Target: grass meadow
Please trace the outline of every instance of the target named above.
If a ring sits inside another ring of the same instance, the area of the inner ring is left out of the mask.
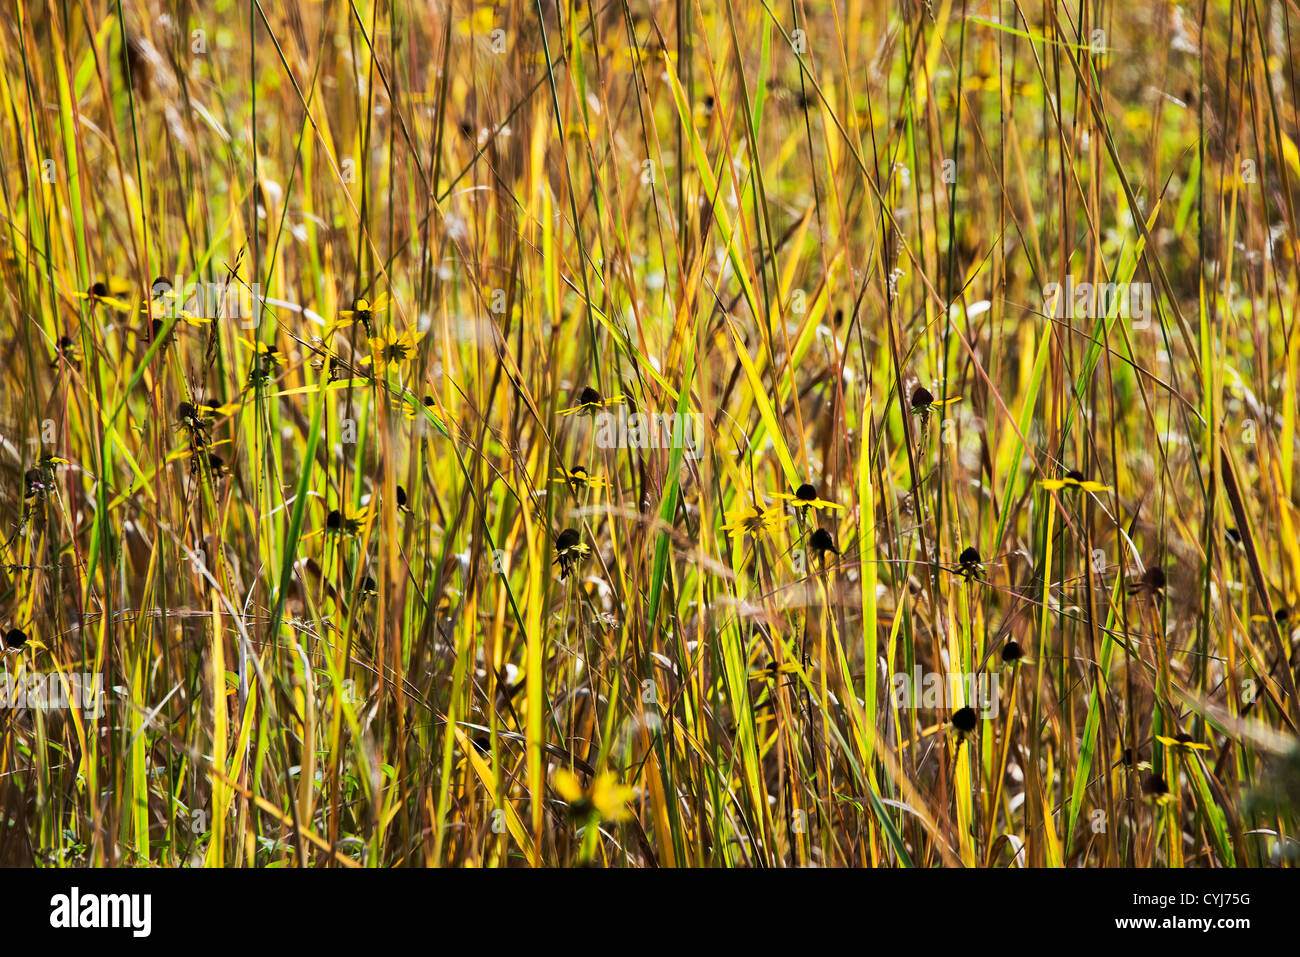
[[[1239,0],[1132,3],[947,0],[405,0],[285,3],[5,0],[0,53],[0,863],[11,866],[408,867],[1290,867],[1300,860],[1300,607],[1297,64],[1294,3]]]

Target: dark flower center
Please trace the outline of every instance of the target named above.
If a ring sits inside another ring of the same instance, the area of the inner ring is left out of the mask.
[[[833,536],[827,530],[819,528],[813,532],[809,542],[810,546],[814,551],[821,552],[829,551],[836,552]]]
[[[960,709],[953,714],[952,721],[953,726],[959,731],[968,733],[975,729],[977,722],[977,717],[973,708],[967,706]]]
[[[1143,784],[1144,791],[1149,795],[1164,795],[1169,793],[1169,787],[1162,776],[1153,773],[1146,778]]]

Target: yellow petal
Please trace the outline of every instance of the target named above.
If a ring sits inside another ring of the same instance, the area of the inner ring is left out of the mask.
[[[583,798],[583,791],[578,777],[572,772],[565,768],[560,768],[554,773],[554,785],[557,792],[569,803],[573,803]]]

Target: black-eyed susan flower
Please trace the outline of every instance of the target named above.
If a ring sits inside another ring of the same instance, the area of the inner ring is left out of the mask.
[[[126,283],[113,279],[111,286],[109,282],[95,281],[87,291],[75,293],[76,297],[87,301],[91,306],[102,305],[115,311],[123,313],[131,313],[133,306],[120,296],[128,292],[130,287]]]
[[[382,294],[373,300],[362,297],[355,298],[349,308],[339,312],[339,319],[329,328],[329,333],[353,323],[361,323],[368,339],[373,336],[373,325],[375,317],[387,310],[389,303],[388,297]]]
[[[455,426],[445,413],[439,409],[437,402],[432,395],[425,395],[422,400],[412,393],[406,391],[402,405],[404,416],[419,426],[431,424],[438,430],[448,435]]]
[[[978,717],[974,709],[969,706],[964,706],[953,712],[950,722],[951,727],[957,736],[959,743],[975,732],[978,722]]]
[[[398,511],[402,513],[408,513],[410,512],[408,495],[404,487],[400,484],[395,486],[395,494]]]
[[[1166,574],[1160,566],[1152,565],[1145,570],[1138,582],[1129,585],[1128,589],[1129,595],[1146,594],[1154,598],[1162,594],[1167,584]]]
[[[1015,664],[1025,659],[1025,652],[1022,646],[1014,639],[1008,639],[1003,645],[1000,654],[1002,662],[1009,665]]]
[[[255,354],[250,369],[248,380],[250,385],[269,382],[273,378],[281,363],[281,356],[277,347],[273,344],[256,342],[241,338],[241,342]]]
[[[367,600],[374,597],[378,594],[377,581],[371,576],[367,575],[362,578],[358,586],[358,596],[363,600]]]
[[[1260,625],[1266,625],[1273,621],[1284,631],[1288,628],[1291,615],[1289,608],[1286,606],[1280,606],[1274,610],[1271,614],[1258,613],[1250,615],[1249,619],[1250,623]]]
[[[176,417],[182,424],[192,428],[198,428],[204,424],[204,411],[194,404],[187,401],[181,401],[176,407]]]
[[[911,414],[919,415],[924,422],[931,411],[937,411],[946,406],[960,401],[961,396],[937,399],[929,390],[922,386],[918,386],[912,393],[910,400]]]
[[[209,429],[213,421],[213,417],[206,409],[186,401],[181,401],[178,405],[176,411],[177,427],[187,433],[192,447],[196,449],[200,449],[212,444]]]
[[[960,553],[958,561],[958,573],[968,581],[981,579],[982,561],[979,551],[973,546],[969,546]]]
[[[150,285],[150,298],[154,300],[175,300],[177,297],[172,282],[165,276],[160,275],[153,280]]]
[[[580,465],[576,465],[567,470],[562,468],[557,469],[554,481],[558,483],[564,483],[575,489],[587,489],[598,491],[609,487],[609,482],[601,476],[589,473],[587,469]]]
[[[1177,752],[1183,752],[1199,750],[1209,750],[1211,745],[1201,742],[1197,742],[1189,733],[1181,732],[1173,736],[1154,735],[1156,740],[1170,749]]]
[[[571,816],[581,819],[596,817],[603,821],[616,823],[628,820],[634,815],[628,805],[635,796],[635,789],[619,783],[616,773],[605,771],[593,777],[589,787],[584,788],[578,775],[568,769],[560,768],[555,772],[554,783],[555,789],[567,803]]]
[[[208,317],[196,314],[182,308],[177,307],[175,311],[176,316],[183,324],[196,328],[201,328],[210,324],[212,320]]]
[[[367,509],[363,508],[357,514],[350,516],[345,515],[340,509],[331,510],[327,515],[324,529],[327,534],[335,534],[349,536],[354,536],[361,530],[368,515]]]
[[[81,352],[75,340],[65,334],[57,340],[54,357],[50,364],[52,368],[57,368],[62,362],[74,367],[79,366],[81,359]]]
[[[197,403],[185,401],[178,403],[176,410],[177,426],[188,433],[195,447],[206,447],[212,444],[209,433],[209,429],[218,416],[227,415],[239,407],[239,403],[222,403],[216,400],[205,400]]]
[[[200,401],[199,406],[205,415],[214,418],[221,416],[226,416],[231,414],[240,408],[240,401],[225,402],[215,399],[208,399]]]
[[[559,415],[594,414],[604,408],[620,404],[624,401],[624,396],[603,397],[600,392],[591,386],[586,386],[578,395],[576,405],[559,411]]]
[[[1082,473],[1076,470],[1070,470],[1064,476],[1054,479],[1045,479],[1037,483],[1046,490],[1058,490],[1066,488],[1077,488],[1089,492],[1102,492],[1111,490],[1110,486],[1086,479]]]
[[[810,537],[808,544],[809,550],[820,558],[824,558],[826,552],[838,555],[839,553],[836,547],[834,538],[831,532],[824,528],[817,528]]]
[[[166,324],[162,321],[168,317],[174,317],[193,327],[200,327],[210,323],[212,319],[188,311],[181,306],[180,299],[170,280],[163,275],[154,279],[150,286],[149,294],[141,303],[140,312],[154,321],[156,330]]]
[[[752,680],[775,680],[782,675],[797,674],[800,669],[798,663],[788,662],[779,666],[774,659],[763,668],[749,673],[748,677]]]
[[[789,517],[781,506],[770,506],[763,509],[748,503],[726,512],[721,530],[735,537],[750,535],[757,537],[767,534],[784,525]]]
[[[381,369],[394,365],[401,366],[415,357],[420,342],[426,333],[410,329],[398,333],[392,326],[382,329],[380,334],[369,339],[373,354]]]
[[[426,396],[424,400],[421,400],[413,394],[407,393],[405,401],[403,405],[404,414],[407,419],[414,420],[422,416],[423,411],[427,409],[431,412],[435,412],[435,404],[431,396]]]
[[[1170,789],[1165,779],[1162,775],[1153,772],[1144,777],[1143,784],[1143,793],[1158,803],[1162,803],[1171,799]]]
[[[5,649],[10,652],[17,652],[22,650],[29,642],[29,637],[22,629],[15,627],[5,632],[3,637],[3,641]]]
[[[561,581],[565,580],[572,572],[576,566],[590,551],[590,546],[582,542],[580,534],[576,529],[569,528],[564,530],[556,537],[555,544],[556,557],[553,563],[559,566]]]
[[[775,493],[776,498],[789,501],[796,507],[802,509],[811,508],[815,510],[843,509],[843,505],[820,498],[816,487],[809,483],[804,483],[793,493]]]

